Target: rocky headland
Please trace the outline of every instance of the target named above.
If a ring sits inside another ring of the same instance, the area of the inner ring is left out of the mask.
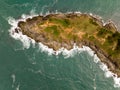
[[[26,21],[20,21],[18,24],[18,28],[15,29],[15,33],[19,33],[20,30],[24,35],[26,35],[33,39],[37,42],[40,42],[49,47],[54,49],[55,51],[61,49],[59,48],[63,47],[69,50],[73,48],[74,44],[75,44],[80,47],[85,46],[87,46],[94,50],[95,52],[102,62],[106,64],[110,70],[116,74],[120,77],[120,34],[117,30],[114,24],[111,22],[104,24],[101,19],[88,14],[73,13],[69,13],[65,14],[60,13],[58,14],[51,14],[44,16],[34,16],[36,17],[26,19]]]

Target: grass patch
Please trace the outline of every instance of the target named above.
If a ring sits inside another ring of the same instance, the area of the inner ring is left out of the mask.
[[[108,35],[108,30],[104,28],[103,28],[99,29],[99,30],[97,34],[97,36],[101,37],[105,37],[106,35],[107,33]]]
[[[96,26],[99,25],[95,22],[97,21],[93,21],[95,20],[90,18],[89,21],[90,23]]]
[[[60,30],[59,30],[58,26],[54,25],[53,26],[47,27],[46,26],[45,31],[55,35],[58,36],[60,34]]]
[[[54,23],[59,24],[65,27],[67,27],[71,24],[70,23],[69,19],[65,19],[57,18],[50,18],[49,21]]]

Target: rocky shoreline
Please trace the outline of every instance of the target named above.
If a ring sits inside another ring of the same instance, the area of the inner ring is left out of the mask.
[[[109,70],[118,75],[119,78],[120,76],[120,70],[118,64],[115,63],[117,62],[113,62],[112,58],[107,53],[94,43],[88,40],[81,39],[79,40],[75,40],[73,39],[69,41],[68,40],[64,40],[60,42],[55,39],[55,40],[51,38],[50,39],[46,38],[47,34],[45,33],[38,34],[37,32],[34,32],[34,28],[32,31],[32,27],[38,23],[44,23],[39,21],[44,21],[49,19],[50,17],[54,16],[58,16],[64,18],[64,17],[71,18],[78,16],[88,17],[96,22],[94,23],[98,25],[101,27],[103,27],[104,26],[105,28],[112,29],[116,31],[117,31],[117,29],[115,25],[111,22],[108,23],[104,25],[101,18],[100,20],[99,18],[89,15],[90,14],[82,14],[74,13],[71,13],[67,14],[50,14],[46,16],[39,16],[33,17],[31,20],[30,18],[26,19],[26,22],[20,21],[18,24],[18,28],[15,29],[15,33],[19,33],[20,30],[24,35],[26,35],[31,38],[35,40],[36,42],[40,42],[45,45],[49,47],[50,48],[54,48],[52,49],[56,51],[58,50],[62,47],[63,47],[69,50],[73,48],[74,44],[77,44],[75,45],[81,48],[83,46],[87,46],[91,48],[100,59],[100,60],[108,66]]]
[[[104,53],[100,48],[93,44],[88,42],[81,42],[82,44],[82,46],[88,46],[89,47],[94,51],[98,58],[100,58],[101,62],[105,63],[108,67],[109,70],[118,75],[119,78],[120,76],[120,72],[117,71],[117,67],[118,68],[113,62],[110,61],[112,61],[107,54]]]

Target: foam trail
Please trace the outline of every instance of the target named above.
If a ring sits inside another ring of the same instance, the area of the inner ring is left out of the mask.
[[[30,15],[36,15],[36,11],[34,7],[30,12]]]
[[[14,87],[14,84],[16,80],[16,78],[15,74],[12,74],[11,77],[13,81],[12,88]]]
[[[21,90],[19,89],[20,87],[20,85],[19,85],[16,87],[16,90]]]
[[[101,62],[100,67],[105,73],[105,76],[108,78],[112,77],[114,81],[114,86],[115,88],[119,88],[120,86],[120,78],[118,78],[116,74],[112,73],[108,68],[107,65],[106,65],[102,63]]]
[[[57,55],[61,53],[62,53],[65,58],[72,57],[76,54],[78,53],[78,54],[84,51],[87,51],[90,56],[94,57],[94,62],[96,63],[100,63],[100,68],[105,72],[105,76],[108,78],[112,77],[114,81],[114,87],[120,87],[120,78],[116,77],[118,76],[111,72],[110,71],[107,66],[108,65],[103,64],[97,56],[98,55],[94,54],[94,51],[88,47],[86,46],[82,46],[84,47],[80,48],[74,44],[74,45],[73,49],[69,50],[66,49],[62,47],[62,48],[57,51],[55,51],[51,48],[49,48],[41,43],[38,43],[40,51],[48,53],[48,55],[54,55],[52,54]],[[19,40],[23,43],[23,47],[27,49],[30,47],[31,43],[34,45],[35,45],[35,40],[34,40],[30,38],[25,35],[22,34],[22,32],[16,33],[15,32],[15,28],[18,28],[17,25],[19,21],[24,21],[28,18],[31,18],[35,16],[39,16],[33,13],[34,11],[35,10],[31,11],[32,12],[31,15],[27,15],[23,14],[21,18],[22,19],[15,20],[14,18],[10,17],[8,19],[8,23],[12,26],[9,31],[10,32],[10,36],[17,40]],[[90,15],[96,18],[97,18],[99,17],[98,16],[91,14]],[[104,23],[103,19],[102,21],[104,26],[105,25],[108,23],[110,22]],[[46,15],[50,13],[48,12],[47,12]],[[75,12],[78,13],[82,13],[80,12]],[[98,18],[100,19],[102,18],[100,17]],[[59,13],[61,12],[56,12]],[[69,13],[71,12],[66,12]]]

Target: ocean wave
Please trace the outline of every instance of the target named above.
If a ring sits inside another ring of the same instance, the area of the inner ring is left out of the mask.
[[[65,58],[72,57],[76,54],[78,53],[78,54],[84,51],[87,51],[90,56],[94,57],[94,61],[95,63],[99,63],[101,69],[105,72],[105,76],[108,78],[112,77],[114,81],[114,87],[120,87],[120,78],[118,78],[116,74],[112,73],[108,68],[107,65],[101,62],[100,61],[100,60],[94,52],[93,50],[86,46],[84,46],[81,48],[80,48],[74,44],[74,45],[73,49],[69,50],[66,49],[62,47],[62,48],[57,51],[55,51],[51,48],[48,47],[48,46],[41,44],[43,43],[38,43],[40,51],[43,52],[49,53],[47,54],[50,55],[55,55],[62,54]],[[17,25],[19,21],[24,21],[28,18],[31,18],[35,16],[39,16],[36,14],[32,13],[31,15],[27,15],[23,14],[21,18],[17,20],[13,19],[15,18],[9,17],[8,19],[8,23],[12,26],[9,31],[11,37],[12,37],[17,40],[19,40],[23,43],[23,47],[27,49],[29,48],[31,44],[34,45],[35,45],[35,40],[34,40],[30,38],[25,35],[22,34],[22,32],[16,33],[15,32],[15,28],[18,28]],[[101,17],[95,15],[94,16],[91,12],[90,15],[96,18],[102,19],[101,18]],[[106,24],[108,23],[110,22],[104,23],[104,21],[102,21],[104,26]],[[44,15],[48,15],[50,13],[48,12]],[[80,12],[74,12],[77,13],[82,13]],[[61,12],[57,12],[55,13],[59,13]],[[72,12],[68,12],[66,13],[70,13]]]
[[[105,73],[105,77],[110,78],[112,77],[114,81],[114,86],[115,88],[119,88],[120,86],[120,78],[118,78],[118,76],[110,71],[107,66],[107,65],[101,62],[100,63],[100,67]]]
[[[17,40],[19,40],[23,43],[23,47],[27,49],[30,47],[30,44],[33,44],[33,47],[35,45],[35,41],[32,39],[31,39],[25,35],[22,34],[22,32],[16,33],[15,32],[15,28],[19,28],[17,26],[19,21],[25,21],[26,19],[26,18],[30,17],[28,18],[32,18],[32,16],[25,15],[23,14],[21,19],[15,20],[14,18],[10,17],[8,17],[8,23],[12,26],[9,31],[10,36]]]

